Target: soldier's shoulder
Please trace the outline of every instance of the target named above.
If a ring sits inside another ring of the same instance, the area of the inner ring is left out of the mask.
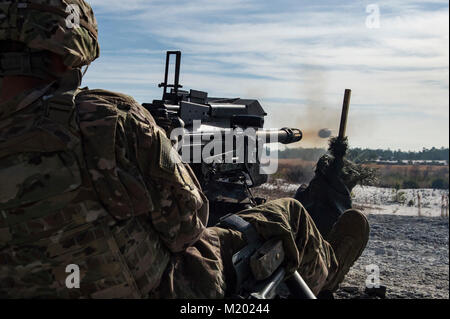
[[[118,107],[126,109],[139,104],[133,97],[126,94],[99,89],[89,89],[85,88],[80,90],[76,97],[77,104],[89,104],[98,105],[102,107]]]
[[[143,121],[150,124],[155,123],[149,112],[132,97],[126,94],[100,89],[81,89],[76,98],[76,103],[80,112],[84,113],[95,112],[112,114],[110,113],[119,113],[140,121]]]

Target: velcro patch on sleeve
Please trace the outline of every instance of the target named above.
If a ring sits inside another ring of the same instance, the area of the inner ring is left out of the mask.
[[[176,158],[174,152],[175,152],[170,141],[167,137],[165,137],[163,132],[159,131],[158,132],[158,139],[160,144],[160,148],[159,155],[160,153],[159,162],[159,167],[163,170],[169,173],[173,173],[175,172],[176,162]]]

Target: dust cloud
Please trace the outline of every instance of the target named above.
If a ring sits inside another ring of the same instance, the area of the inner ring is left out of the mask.
[[[303,130],[304,136],[301,146],[308,148],[327,148],[328,144],[328,138],[333,135],[337,135],[340,119],[340,115],[341,109],[339,105],[343,102],[339,100],[332,103],[327,102],[327,97],[328,87],[326,70],[316,69],[314,70],[306,70],[303,74],[304,81],[299,87],[298,91],[299,99],[303,100],[305,104],[298,108],[302,111],[296,117],[297,127]]]

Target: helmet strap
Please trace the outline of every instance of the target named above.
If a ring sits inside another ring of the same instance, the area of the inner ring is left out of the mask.
[[[82,77],[84,77],[89,68],[90,64],[90,63],[86,65],[84,70],[82,72]]]

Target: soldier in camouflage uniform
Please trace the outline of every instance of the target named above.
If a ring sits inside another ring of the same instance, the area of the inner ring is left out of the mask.
[[[224,298],[233,291],[235,276],[230,257],[246,245],[246,237],[238,231],[219,227],[206,228],[208,217],[208,203],[191,169],[180,161],[170,142],[148,112],[129,96],[102,90],[81,89],[81,67],[89,64],[99,56],[96,21],[90,6],[84,0],[0,0],[0,71],[1,81],[0,110],[0,298]],[[250,222],[264,239],[281,238],[286,252],[286,267],[291,273],[297,269],[316,294],[323,290],[334,290],[363,249],[367,241],[368,225],[360,213],[350,212],[336,223],[335,241],[325,242],[301,203],[293,199],[282,199],[240,213],[241,217]],[[67,265],[77,265],[80,270],[80,288],[70,289],[66,286]],[[66,22],[73,12],[81,18],[79,27]],[[348,230],[350,224],[360,230],[352,235]],[[348,237],[344,246],[338,244],[344,235]]]

